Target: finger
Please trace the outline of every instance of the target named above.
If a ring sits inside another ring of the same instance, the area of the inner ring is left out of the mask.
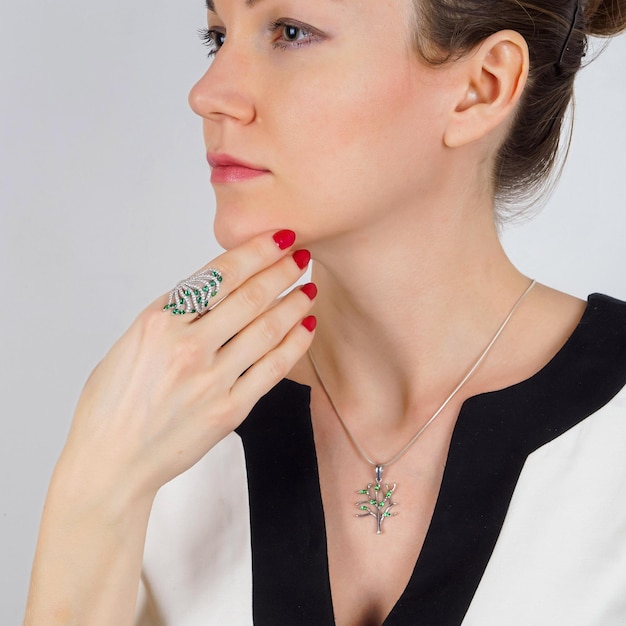
[[[160,301],[160,306],[167,311],[180,314],[196,312],[195,307],[181,304],[180,300],[186,297],[192,302],[196,302],[198,298],[210,298],[209,306],[229,295],[249,278],[278,261],[282,257],[286,255],[295,242],[296,234],[289,230],[282,230],[272,234],[266,233],[257,236],[237,247],[223,253],[190,277],[180,282],[177,288]],[[190,321],[196,320],[196,315],[192,314],[186,318]],[[216,275],[210,275],[216,269]],[[182,295],[177,293],[180,288]],[[204,275],[208,270],[209,276]]]
[[[233,385],[242,373],[248,369],[283,341],[292,328],[300,323],[310,310],[317,293],[317,288],[312,282],[292,291],[275,306],[256,319],[219,350],[215,363],[223,372],[231,372],[232,378],[229,384]]]
[[[231,398],[241,412],[247,414],[264,394],[268,393],[278,382],[285,378],[310,347],[314,334],[316,320],[313,316],[309,316],[296,325],[286,336],[282,342],[251,367],[236,381],[231,390]]]
[[[309,251],[299,250],[252,277],[231,294],[228,299],[221,303],[193,328],[198,333],[197,339],[209,347],[212,346],[216,349],[228,341],[274,305],[278,296],[296,282],[303,274],[311,258]]]

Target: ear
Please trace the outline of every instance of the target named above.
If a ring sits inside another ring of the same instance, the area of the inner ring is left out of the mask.
[[[494,34],[484,40],[461,61],[460,75],[462,82],[459,99],[447,126],[443,142],[449,147],[458,147],[481,139],[508,119],[520,98],[528,77],[529,59],[528,47],[524,38],[517,31],[505,30]]]

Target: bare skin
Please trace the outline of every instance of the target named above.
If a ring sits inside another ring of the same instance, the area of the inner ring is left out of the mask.
[[[353,3],[264,0],[249,7],[244,1],[216,0],[208,25],[221,46],[212,65],[190,94],[191,107],[202,117],[206,147],[210,153],[226,153],[268,171],[250,182],[214,184],[217,200],[216,237],[229,252],[208,264],[224,270],[225,288],[233,293],[211,313],[211,324],[163,316],[164,297],[148,308],[93,373],[81,398],[68,442],[55,472],[43,518],[26,625],[131,625],[148,516],[154,495],[162,485],[191,466],[241,422],[257,399],[285,375],[313,387],[312,414],[327,528],[331,591],[338,626],[380,625],[404,589],[421,550],[437,498],[451,436],[462,400],[477,393],[505,387],[533,375],[559,350],[579,320],[584,303],[540,285],[532,292],[480,370],[425,434],[393,468],[393,479],[403,486],[402,514],[393,519],[393,533],[377,536],[365,520],[354,520],[350,495],[370,472],[348,441],[304,355],[314,336],[299,323],[310,312],[311,301],[297,290],[274,306],[276,297],[302,275],[287,251],[278,250],[270,234],[285,227],[298,232],[298,243],[312,250],[319,293],[313,310],[319,321],[313,348],[334,399],[357,438],[372,455],[386,459],[399,450],[440,405],[480,353],[529,281],[504,255],[493,220],[493,191],[489,185],[492,162],[523,90],[528,70],[528,49],[518,33],[497,32],[465,58],[436,70],[421,63],[410,46],[410,0]],[[295,31],[267,28],[279,18],[289,18]]]

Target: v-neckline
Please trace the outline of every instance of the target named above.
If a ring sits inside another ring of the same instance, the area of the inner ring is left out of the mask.
[[[623,324],[626,319],[626,305],[603,296],[591,296],[578,326],[556,355],[534,375],[514,385],[467,398],[459,411],[436,504],[422,548],[407,584],[381,626],[403,626],[416,623],[456,626],[461,624],[492,553],[524,462],[528,455],[592,414],[620,390],[626,376],[626,367],[609,369],[616,361],[614,352],[624,347],[609,339],[617,318]],[[334,624],[325,521],[311,418],[309,386],[286,379],[264,398],[238,430],[243,440],[249,479],[253,557],[255,624],[297,623],[303,625]],[[289,523],[277,530],[263,514],[265,481],[258,475],[266,470],[270,459],[287,489],[296,489],[302,497],[287,500]],[[281,593],[281,589],[297,597],[295,607]],[[269,413],[276,418],[274,425],[268,425]],[[299,462],[307,466],[305,472],[297,466]],[[268,541],[277,549],[268,550]]]

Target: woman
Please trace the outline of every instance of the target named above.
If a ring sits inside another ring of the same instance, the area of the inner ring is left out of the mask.
[[[622,624],[626,619],[623,584],[626,556],[605,557],[623,536],[626,514],[619,489],[626,479],[626,467],[620,457],[626,430],[626,305],[599,295],[586,303],[533,282],[514,268],[499,245],[495,210],[537,193],[555,163],[561,124],[589,34],[613,35],[626,27],[625,2],[455,2],[441,0],[343,1],[216,0],[207,3],[212,65],[190,94],[191,107],[201,116],[217,202],[215,234],[227,252],[146,309],[95,370],[85,388],[51,484],[35,562],[26,624],[132,624],[146,543],[142,596],[137,623],[196,624],[461,624]],[[279,298],[304,272],[313,254],[313,281]]]

